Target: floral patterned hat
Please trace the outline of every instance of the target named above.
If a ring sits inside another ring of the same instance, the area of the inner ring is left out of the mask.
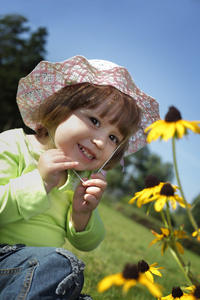
[[[159,119],[159,106],[155,99],[142,92],[135,84],[126,68],[117,65],[111,62],[102,60],[88,60],[82,56],[76,56],[62,62],[54,63],[46,61],[41,61],[30,74],[20,80],[17,93],[17,101],[24,123],[33,130],[36,130],[39,124],[34,123],[33,118],[35,111],[46,98],[67,85],[76,84],[86,82],[101,85],[110,85],[116,88],[122,92],[131,96],[140,108],[142,112],[141,117],[141,121],[139,129],[129,140],[129,146],[128,150],[125,154],[125,156],[137,151],[146,145],[146,134],[144,133],[144,129],[155,121]]]

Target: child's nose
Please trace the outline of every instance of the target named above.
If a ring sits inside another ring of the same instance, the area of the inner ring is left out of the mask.
[[[92,144],[93,142],[98,148],[102,150],[103,148],[104,150],[105,144],[105,140],[102,138],[95,138],[92,140]]]

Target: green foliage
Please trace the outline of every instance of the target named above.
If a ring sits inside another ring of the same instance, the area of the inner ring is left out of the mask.
[[[122,166],[120,165],[116,168],[108,172],[107,176],[108,186],[106,196],[110,196],[115,199],[120,198],[126,195],[134,196],[135,192],[142,190],[145,186],[144,185],[145,179],[147,175],[154,174],[159,180],[164,182],[171,181],[174,175],[173,172],[173,165],[169,163],[163,163],[160,156],[150,152],[148,145],[134,154],[129,156],[124,159],[124,164],[125,166],[123,174],[122,171]]]
[[[39,62],[44,59],[45,52],[45,47],[47,32],[46,28],[38,28],[35,32],[31,32],[29,27],[26,25],[28,21],[26,18],[20,15],[7,15],[0,18],[0,92],[0,132],[7,129],[18,127],[26,128],[21,118],[16,102],[16,95],[18,83],[20,79],[30,73]]]

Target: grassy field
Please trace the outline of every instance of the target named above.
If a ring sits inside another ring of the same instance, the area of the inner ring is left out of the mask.
[[[97,289],[97,285],[100,280],[107,275],[117,273],[122,271],[125,264],[128,262],[136,263],[140,260],[145,260],[149,265],[157,261],[159,267],[164,267],[165,269],[161,270],[163,277],[161,278],[157,277],[155,281],[165,287],[164,295],[170,294],[173,286],[180,286],[185,284],[185,279],[178,266],[168,251],[162,256],[160,245],[156,244],[148,248],[149,243],[153,240],[154,237],[149,229],[131,220],[102,202],[99,207],[99,211],[106,228],[106,237],[99,247],[93,251],[85,253],[78,251],[69,245],[68,249],[78,256],[78,258],[83,260],[86,264],[85,275],[85,283],[83,292],[91,295],[94,300],[102,299],[111,300],[120,300],[124,299],[145,300],[156,299],[145,290],[142,290],[138,288],[131,289],[125,297],[122,292],[122,288],[113,288],[101,294],[98,293]],[[185,263],[190,261],[193,274],[200,274],[200,261],[199,256],[186,250],[183,256]]]

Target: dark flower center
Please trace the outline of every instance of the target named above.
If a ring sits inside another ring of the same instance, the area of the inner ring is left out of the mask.
[[[144,273],[149,270],[149,266],[148,263],[147,263],[143,260],[142,260],[138,262],[138,271]]]
[[[174,196],[174,190],[172,186],[170,185],[172,184],[166,183],[165,183],[162,188],[160,192],[161,195],[170,196]]]
[[[145,179],[145,188],[149,188],[154,187],[158,185],[159,185],[159,181],[156,176],[152,175],[148,175]]]
[[[196,299],[199,299],[200,297],[200,285],[197,285],[194,292],[194,297],[195,295]]]
[[[127,263],[129,264],[126,264],[124,269],[123,272],[123,277],[126,279],[135,279],[136,279],[136,281],[139,276],[138,269],[137,270],[137,265],[131,263]]]
[[[172,292],[173,299],[174,298],[179,298],[184,295],[183,294],[183,293],[181,289],[179,288],[181,287],[173,287]]]
[[[172,105],[169,109],[169,110],[165,117],[165,121],[168,122],[175,122],[182,119],[180,112],[173,106]]]

